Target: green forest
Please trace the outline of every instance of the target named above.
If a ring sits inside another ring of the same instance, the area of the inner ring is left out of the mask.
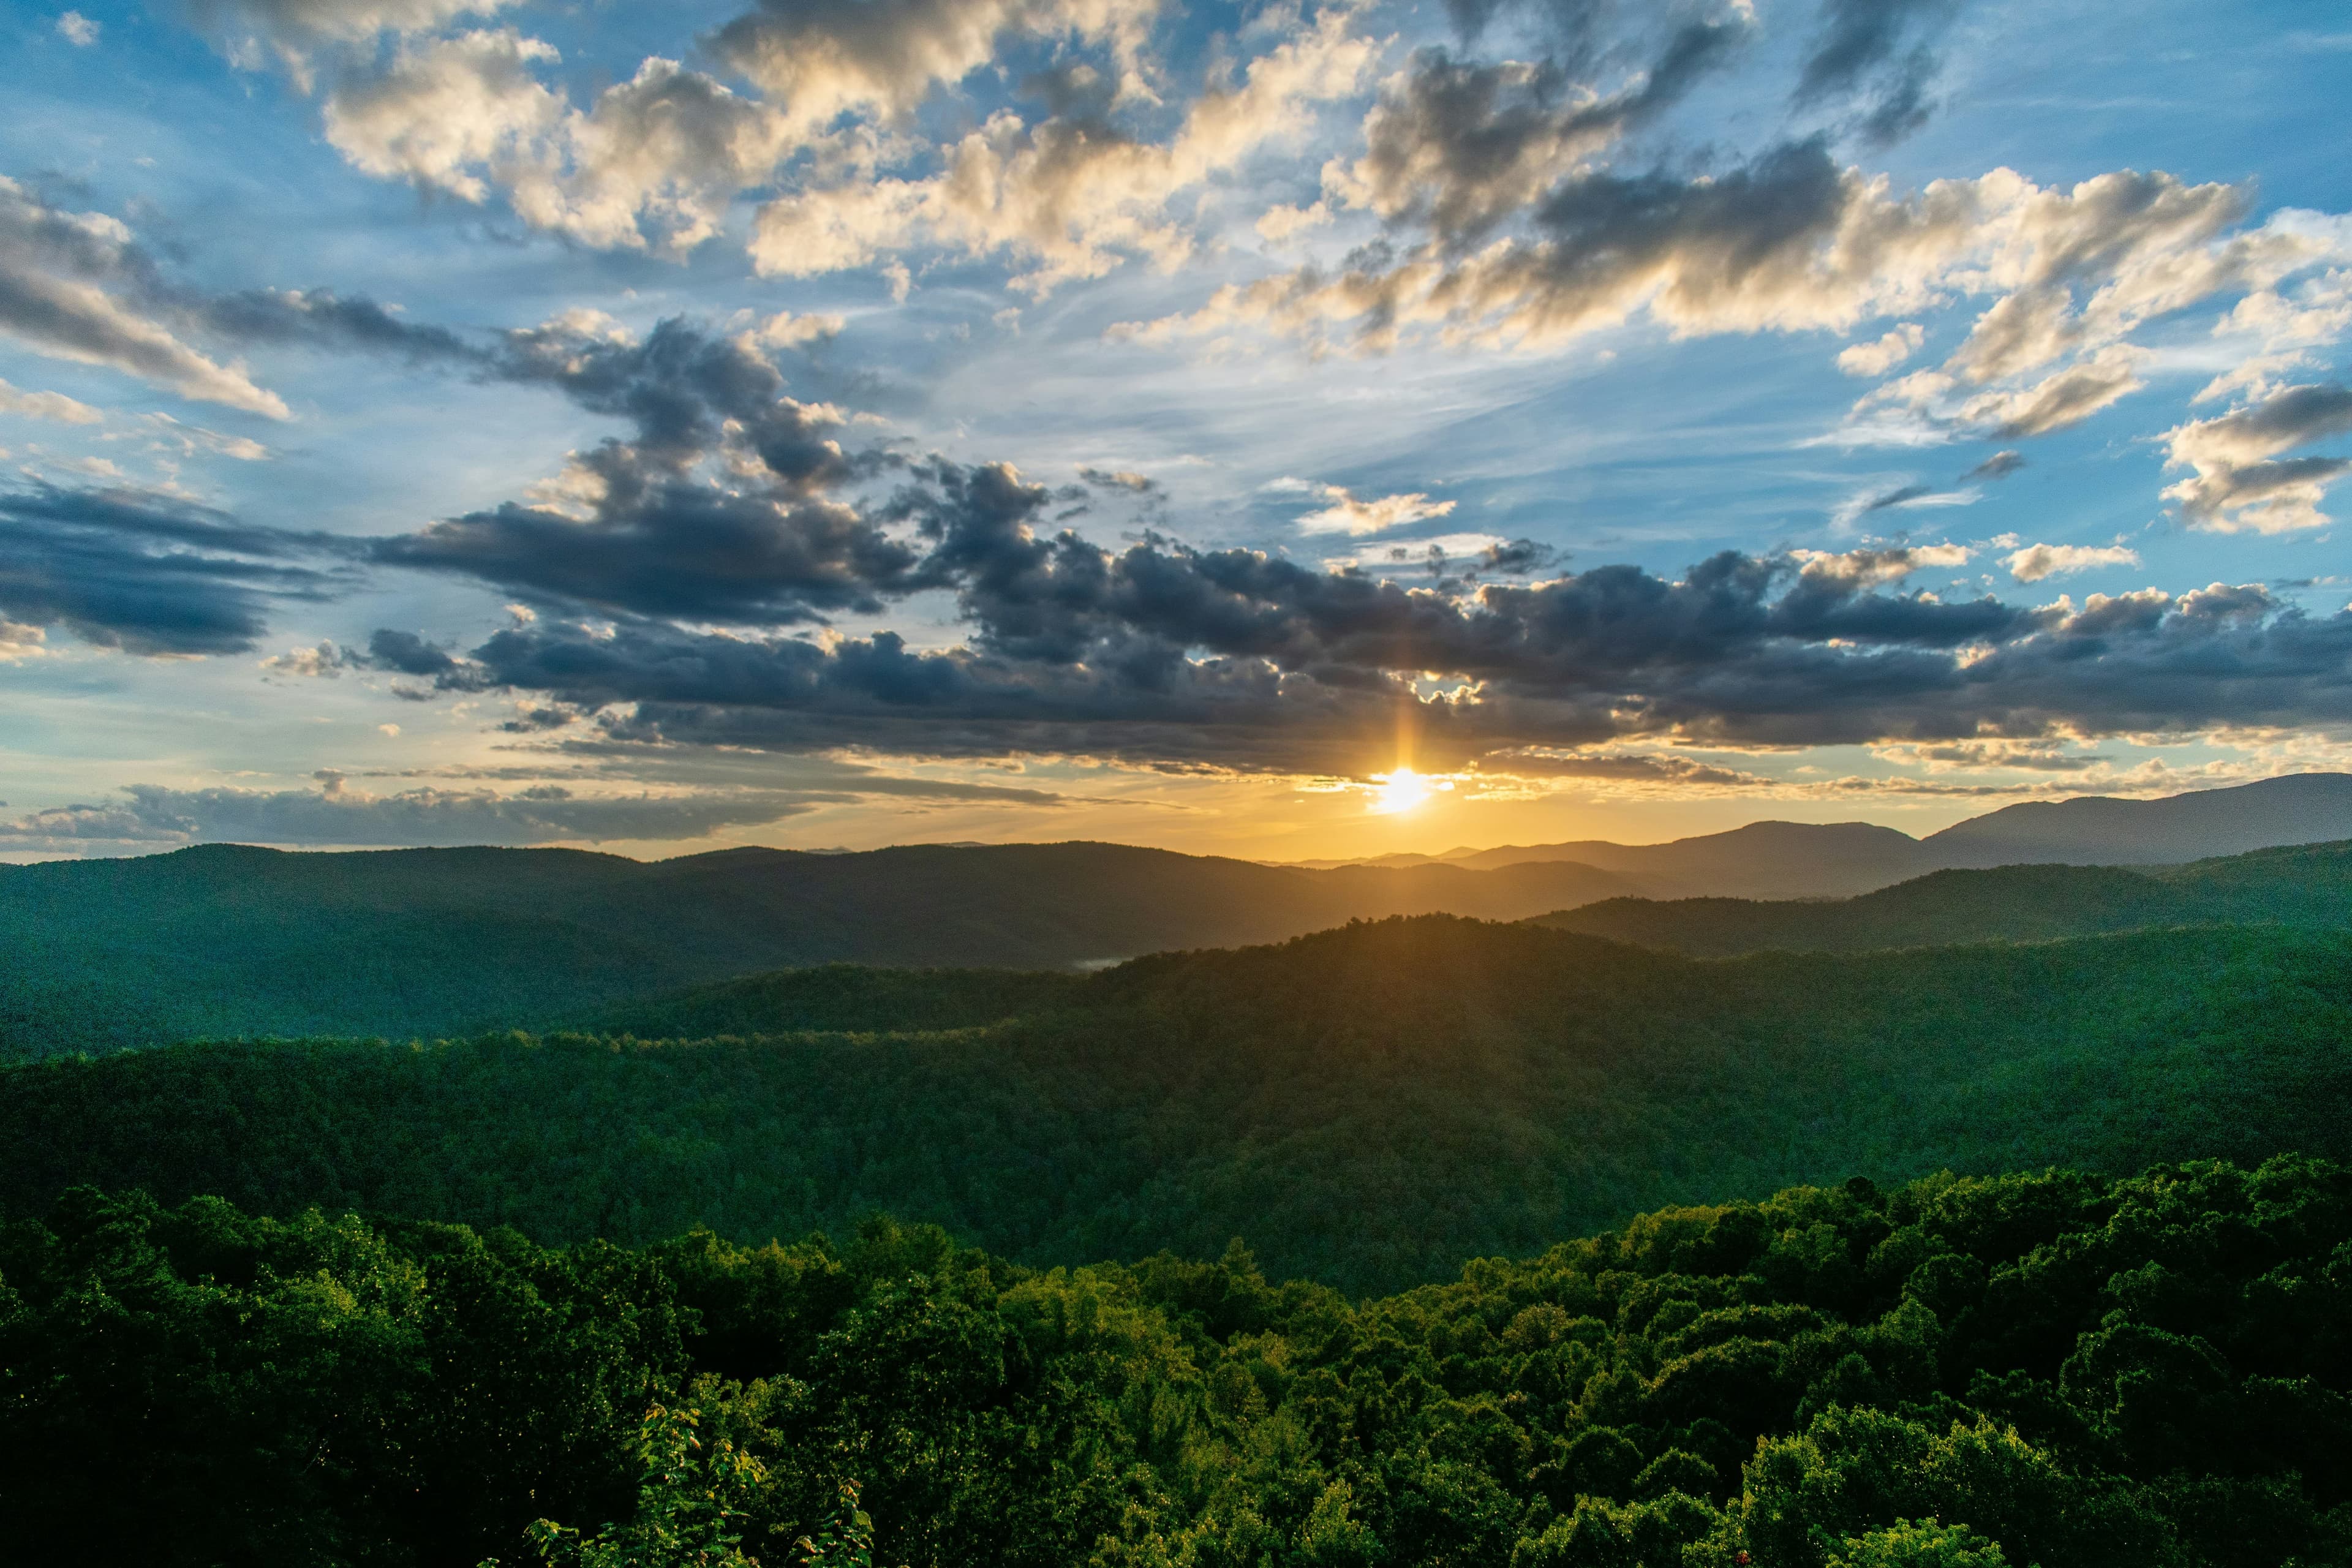
[[[0,1552],[9,1562],[215,1565],[824,1564],[1265,1568],[1395,1565],[1614,1568],[2137,1568],[2343,1563],[2352,1540],[2352,1170],[2283,1156],[2253,1168],[2197,1162],[2112,1181],[2068,1172],[1792,1188],[1760,1202],[1674,1208],[1395,1294],[1355,1300],[1318,1283],[1271,1283],[1246,1248],[1042,1270],[954,1243],[941,1229],[871,1219],[850,1236],[743,1247],[700,1229],[635,1249],[599,1240],[552,1249],[511,1230],[302,1213],[272,1220],[214,1197],[175,1205],[81,1187],[0,1229]]]
[[[1714,898],[1662,900],[1618,896],[1538,918],[1540,924],[1698,955],[1719,956],[1762,951],[1854,951],[2000,941],[2038,942],[2098,933],[2173,926],[2242,923],[2341,927],[2352,920],[2352,843],[2336,842],[2269,849],[2173,867],[2147,868],[2040,865],[1938,871],[1870,893],[1841,900],[1777,901]]]
[[[142,1187],[170,1204],[207,1193],[281,1217],[313,1205],[521,1230],[542,1243],[647,1243],[702,1224],[737,1243],[850,1227],[874,1211],[931,1224],[1025,1266],[1216,1251],[1240,1235],[1276,1276],[1381,1292],[1449,1276],[1471,1257],[1524,1253],[1665,1204],[1759,1197],[1795,1183],[2080,1165],[2116,1172],[2183,1157],[2258,1161],[2287,1148],[2352,1160],[2352,932],[2278,926],[2163,930],[2041,944],[1696,960],[1542,928],[1427,917],[1357,924],[1274,947],[1153,956],[1090,976],[812,969],[728,984],[616,1014],[627,1031],[494,1036],[434,1043],[313,1039],[191,1045],[0,1068],[0,1205],[39,1213],[68,1186]]]

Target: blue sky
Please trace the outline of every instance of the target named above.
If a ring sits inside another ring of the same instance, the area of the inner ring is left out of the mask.
[[[2176,791],[2345,763],[2352,705],[2352,584],[2330,494],[2352,444],[2352,179],[2340,154],[2352,28],[2326,5],[1519,2],[1244,6],[1121,0],[800,0],[661,8],[422,0],[194,2],[6,12],[0,150],[0,856],[141,853],[206,837],[302,845],[562,841],[658,855],[738,842],[862,846],[923,839],[1104,837],[1276,858],[1706,830],[1766,816],[1931,828],[2019,797]],[[1381,778],[1408,764],[1437,785],[1411,811]]]

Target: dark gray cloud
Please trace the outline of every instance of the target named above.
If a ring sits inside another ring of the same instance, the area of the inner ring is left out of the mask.
[[[255,289],[184,301],[186,316],[215,338],[241,345],[294,346],[387,354],[419,363],[437,363],[488,367],[496,363],[490,347],[442,325],[413,323],[381,303],[362,298],[345,298],[323,288],[305,290]]]
[[[962,646],[922,652],[891,633],[828,642],[697,633],[648,618],[595,629],[547,620],[502,630],[436,678],[447,689],[526,690],[594,711],[618,734],[799,750],[856,745],[958,756],[1066,751],[1168,765],[1354,771],[1391,744],[1400,722],[1418,731],[1418,754],[1444,763],[1510,747],[1580,745],[1633,733],[1785,745],[2190,728],[2221,721],[2352,722],[2352,615],[2314,618],[2257,589],[2129,596],[2052,611],[1881,590],[1904,562],[1715,556],[1672,581],[1630,566],[1451,593],[1302,566],[1247,551],[1199,552],[1155,539],[1113,553],[1068,533],[1043,538],[1024,527],[1041,493],[1004,469],[932,468],[921,526],[935,546],[922,572],[955,586],[971,628]],[[1409,683],[1423,673],[1466,683],[1454,700],[1423,702]]]
[[[1860,107],[1857,132],[1873,143],[1887,145],[1921,126],[1933,110],[1927,92],[1941,65],[1934,46],[1958,9],[1958,0],[1824,0],[1814,41],[1791,97],[1800,108],[1835,99],[1853,98]]]
[[[1595,68],[1589,29],[1575,28],[1559,53],[1533,62],[1463,60],[1442,49],[1422,49],[1387,89],[1365,122],[1366,152],[1350,171],[1359,199],[1392,222],[1422,225],[1449,251],[1475,246],[1570,171],[1673,106],[1709,72],[1727,62],[1748,31],[1744,20],[1695,20],[1673,28],[1639,61],[1627,86],[1596,97],[1585,75]]]
[[[346,547],[322,535],[296,534],[239,524],[223,514],[167,498],[127,489],[74,490],[37,484],[0,495],[0,616],[34,626],[64,626],[89,643],[147,655],[229,653],[252,648],[265,631],[269,609],[278,601],[324,598],[349,584],[348,571],[335,561]]]
[[[1961,476],[1961,482],[1976,480],[1994,481],[2007,478],[2027,466],[2027,459],[2015,450],[2002,450],[1990,455]]]
[[[627,421],[634,429],[572,459],[563,486],[574,505],[508,503],[376,542],[380,563],[469,576],[527,596],[617,612],[765,625],[819,618],[830,611],[878,611],[885,597],[911,590],[919,552],[835,491],[904,466],[886,449],[846,450],[837,413],[785,397],[784,377],[756,348],[673,319],[637,340],[559,326],[510,333],[483,374],[555,388],[587,409]]]

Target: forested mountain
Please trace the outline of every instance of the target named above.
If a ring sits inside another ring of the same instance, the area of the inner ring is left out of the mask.
[[[1612,899],[1540,917],[1533,923],[1698,955],[1719,956],[1765,951],[1856,951],[1992,941],[2039,941],[2163,926],[2266,922],[2320,927],[2352,927],[2352,842],[2264,850],[2184,866],[2141,868],[2034,865],[1938,872],[1863,896],[1835,901]]]
[[[746,1248],[700,1232],[631,1252],[602,1242],[553,1252],[515,1235],[427,1224],[253,1216],[214,1199],[170,1209],[85,1190],[0,1230],[0,1554],[11,1563],[256,1568],[815,1564],[815,1568],[2258,1568],[2342,1563],[2352,1551],[2352,1172],[2284,1157],[2253,1171],[2200,1163],[2113,1182],[2068,1173],[1797,1188],[1762,1201],[1668,1210],[1381,1300],[1268,1282],[1246,1251],[1038,1272],[882,1221],[848,1238]]]
[[[851,1224],[876,1208],[930,1222],[1028,1264],[1214,1250],[1239,1234],[1277,1270],[1360,1289],[1402,1286],[1668,1202],[1766,1194],[1789,1182],[2079,1163],[2110,1170],[2187,1155],[2258,1158],[2285,1148],[2352,1155],[2344,1097],[2352,1089],[2352,932],[2250,928],[2159,931],[2056,943],[1700,961],[1546,929],[1430,917],[1352,926],[1270,948],[1154,956],[1097,975],[1029,982],[814,973],[756,986],[680,999],[674,1020],[640,1009],[634,1028],[842,1025],[876,1032],[762,1034],[691,1043],[500,1037],[432,1046],[345,1042],[199,1046],[15,1067],[0,1073],[0,1210],[37,1211],[75,1183],[144,1186],[169,1201],[207,1192],[277,1215],[320,1203],[421,1218],[517,1226],[543,1241],[648,1240],[701,1222],[746,1243]],[[879,1031],[897,1011],[924,1031]]]
[[[838,963],[1053,969],[1168,949],[1276,941],[1360,918],[1435,911],[1507,921],[1649,887],[1579,865],[1311,871],[1111,845],[1078,843],[997,847],[909,847],[854,855],[738,849],[652,863],[570,850],[488,848],[296,854],[226,845],[147,858],[0,867],[0,1059],[60,1049],[107,1049],[188,1037],[294,1034],[430,1035],[546,1022],[599,1004],[782,966]]]
[[[102,1050],[192,1037],[306,1034],[432,1036],[579,1017],[603,1005],[782,967],[831,963],[1062,970],[1161,951],[1278,941],[1353,920],[1431,912],[1512,921],[1617,899],[1844,897],[1915,877],[1954,858],[2082,859],[2085,844],[2116,858],[2164,859],[2188,846],[2352,834],[2352,777],[2311,775],[2157,802],[2090,802],[2007,809],[1922,843],[1885,827],[1769,823],[1659,846],[1590,843],[1472,852],[1454,863],[1307,869],[1100,844],[909,847],[851,855],[740,848],[649,864],[573,850],[441,849],[302,854],[213,845],[151,857],[0,868],[0,1060],[63,1049]],[[1928,906],[1990,896],[1962,883],[1937,882],[1883,906],[1911,942],[2129,929],[2168,899],[2127,879],[2063,881],[2063,909],[2003,917]],[[1747,946],[1739,911],[1686,910],[1670,917],[1620,903],[1575,925],[1711,952]],[[2161,919],[2268,919],[2252,898]],[[1727,934],[1669,934],[1705,914]],[[2107,895],[2124,901],[2106,918],[2090,907]],[[1809,945],[1857,945],[1822,935]]]
[[[2308,773],[2151,800],[2085,797],[2058,802],[2020,803],[1954,826],[1922,840],[1938,866],[1959,868],[2028,863],[2122,865],[2171,864],[2281,846],[2352,838],[2352,773]]]
[[[1667,896],[1780,900],[1853,896],[1938,869],[2029,864],[2164,866],[2271,847],[2352,838],[2352,774],[2313,773],[2152,800],[2092,797],[2008,806],[1917,840],[1891,828],[1859,823],[1816,825],[1769,821],[1651,846],[1592,841],[1451,851],[1442,856],[1391,855],[1361,864],[1395,867],[1441,865],[1482,868],[1539,861],[1572,861],[1672,885]]]

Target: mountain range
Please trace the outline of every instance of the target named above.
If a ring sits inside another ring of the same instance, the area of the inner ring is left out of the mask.
[[[2260,893],[2217,904],[2208,884],[2145,879],[2113,884],[2123,901],[2070,922],[2042,885],[1956,882],[1838,915],[1784,906],[1743,913],[1675,909],[1688,897],[1779,900],[1859,896],[1954,865],[2155,863],[2352,837],[2352,775],[2310,774],[2156,801],[2087,800],[2008,807],[1921,840],[1873,825],[1767,823],[1662,845],[1573,844],[1486,850],[1408,865],[1276,866],[1112,845],[916,846],[848,854],[740,848],[653,863],[567,849],[465,849],[295,853],[222,844],[152,857],[0,867],[0,1058],[18,1058],[195,1037],[269,1035],[429,1036],[545,1023],[761,971],[831,963],[1042,970],[1088,968],[1153,952],[1274,942],[1355,920],[1438,912],[1504,922],[1544,916],[1583,930],[1702,952],[1732,951],[1804,921],[1819,946],[1887,945],[1885,911],[1925,898],[1936,941],[2059,934],[2260,913]]]
[[[1475,869],[1538,862],[1576,862],[1648,881],[1666,896],[1781,899],[1848,897],[1938,870],[2021,864],[2145,866],[2177,864],[2275,847],[2352,838],[2352,773],[2305,773],[2149,800],[2095,796],[2011,805],[1917,839],[1893,828],[1861,823],[1819,825],[1770,821],[1660,844],[1631,846],[1598,840],[1452,850],[1438,856],[1398,854],[1357,860],[1313,860],[1296,863],[1316,868],[1358,866],[1402,868],[1443,865]]]

